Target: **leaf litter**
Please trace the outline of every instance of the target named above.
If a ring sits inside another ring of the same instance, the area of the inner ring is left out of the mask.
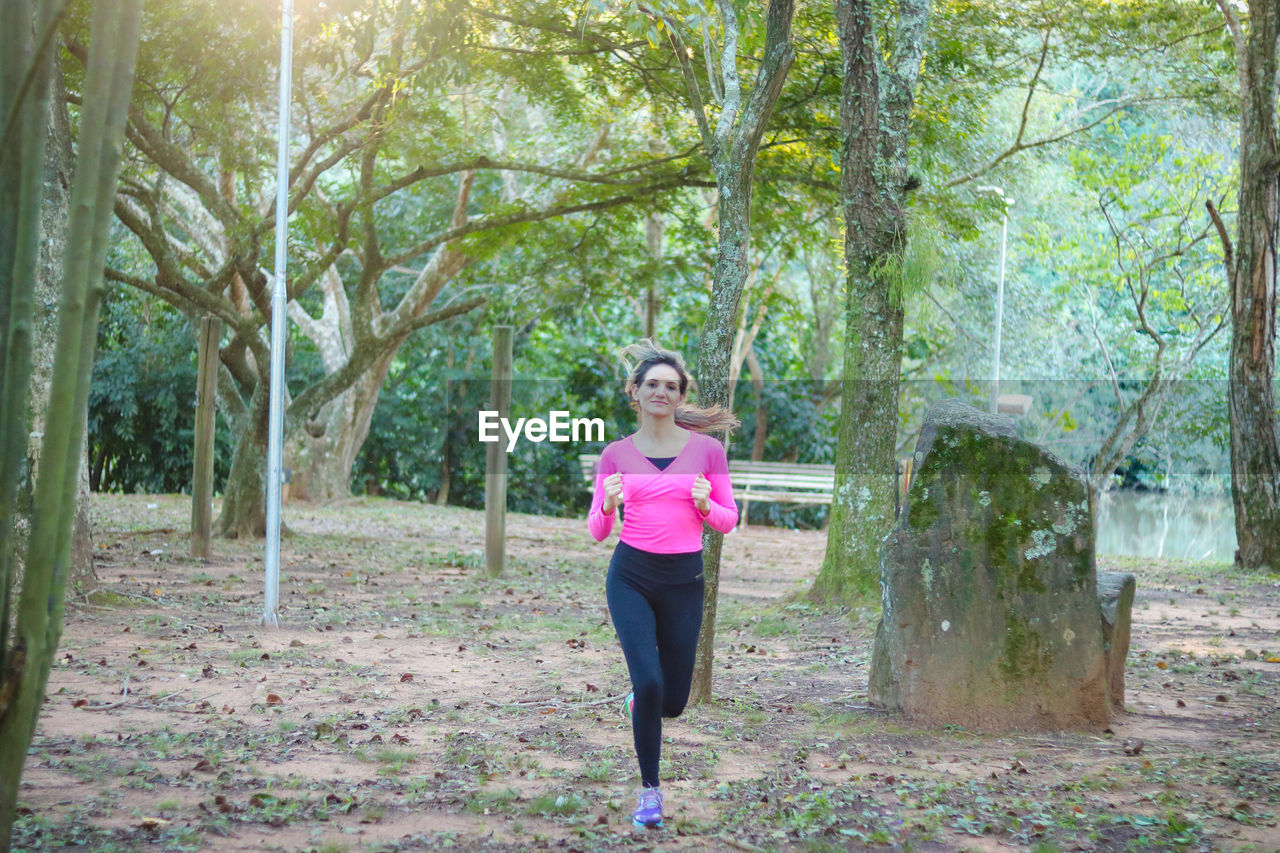
[[[629,686],[604,603],[603,580],[611,543],[595,544],[579,520],[510,515],[507,570],[498,580],[484,577],[482,512],[369,499],[332,507],[286,506],[280,629],[262,629],[262,542],[217,541],[210,563],[185,557],[186,500],[181,497],[94,496],[95,548],[100,591],[71,602],[39,729],[24,772],[16,849],[342,851],[461,850],[986,850],[1165,849],[1268,850],[1280,848],[1280,617],[1276,578],[1202,564],[1151,560],[1099,560],[1139,576],[1124,712],[1103,732],[978,732],[954,726],[925,730],[869,706],[866,689],[875,617],[869,610],[820,610],[803,596],[824,554],[824,533],[751,527],[728,536],[721,582],[713,701],[663,725],[667,827],[642,833],[629,825],[636,764],[620,703]]]

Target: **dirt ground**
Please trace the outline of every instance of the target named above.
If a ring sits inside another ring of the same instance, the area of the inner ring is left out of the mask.
[[[714,700],[666,724],[663,760],[668,822],[662,830],[635,830],[629,820],[637,778],[628,725],[619,709],[628,681],[602,598],[609,543],[594,544],[580,521],[511,515],[507,571],[495,580],[484,576],[482,513],[371,499],[325,508],[286,506],[280,628],[264,629],[262,543],[217,542],[210,563],[187,557],[188,502],[182,497],[102,496],[94,507],[100,591],[72,604],[23,784],[15,849],[327,851],[490,850],[1280,850],[1280,577],[1248,575],[1217,564],[1100,560],[1139,576],[1124,713],[1099,732],[1006,733],[922,728],[867,706],[866,689],[874,613],[819,610],[803,598],[821,559],[825,534],[751,527],[727,537],[718,617]]]

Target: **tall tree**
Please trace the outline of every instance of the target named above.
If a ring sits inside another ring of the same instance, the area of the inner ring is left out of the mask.
[[[865,596],[879,587],[878,551],[895,511],[897,426],[904,314],[903,299],[907,229],[907,195],[919,182],[908,173],[908,137],[914,93],[921,66],[931,0],[906,0],[896,7],[893,31],[882,38],[877,31],[878,11],[871,0],[836,0],[836,17],[844,71],[841,98],[841,188],[845,223],[846,333],[835,485],[826,554],[813,591],[818,598],[831,599]]]
[[[722,38],[717,46],[707,38],[702,45],[707,67],[707,87],[719,112],[713,121],[679,21],[670,15],[641,6],[655,21],[666,25],[666,31],[680,65],[703,150],[711,163],[717,189],[718,245],[710,300],[698,352],[699,404],[731,406],[733,346],[740,302],[750,269],[750,229],[753,174],[761,142],[794,58],[791,37],[794,0],[770,0],[766,14],[764,39],[755,80],[750,92],[744,91],[739,68],[739,45],[744,36],[738,12],[731,0],[716,0]],[[719,571],[723,535],[710,530],[704,533],[704,563],[706,590],[691,696],[694,703],[710,700]],[[712,72],[712,55],[719,50],[719,71]],[[705,35],[706,21],[700,21]]]
[[[82,102],[59,317],[58,341],[22,583],[11,635],[10,592],[15,555],[11,521],[6,517],[0,537],[4,600],[0,613],[0,852],[9,850],[20,779],[61,632],[91,372],[112,205],[120,159],[120,144],[133,83],[141,1],[95,3],[91,28],[91,55]],[[12,230],[18,239],[5,242],[0,255],[0,329],[4,330],[0,419],[5,431],[0,464],[4,508],[12,507],[17,469],[26,453],[24,427],[27,367],[13,360],[29,354],[29,333],[45,153],[48,100],[56,27],[66,6],[56,2],[12,2],[3,5],[3,48],[0,52],[0,167],[0,209],[6,234]]]
[[[1244,567],[1280,569],[1280,443],[1274,382],[1277,299],[1277,229],[1280,212],[1280,159],[1277,148],[1277,39],[1280,35],[1280,5],[1272,0],[1249,0],[1248,33],[1231,4],[1217,0],[1234,40],[1238,69],[1240,117],[1238,210],[1234,243],[1211,201],[1207,205],[1224,247],[1225,263],[1230,290],[1232,327],[1228,388],[1232,489],[1238,547],[1236,561]]]

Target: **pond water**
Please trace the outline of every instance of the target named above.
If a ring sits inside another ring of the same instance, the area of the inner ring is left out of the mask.
[[[1178,558],[1231,562],[1234,558],[1236,543],[1233,512],[1230,497],[1127,491],[1110,491],[1099,497],[1096,509],[1098,531],[1096,549],[1099,554]]]

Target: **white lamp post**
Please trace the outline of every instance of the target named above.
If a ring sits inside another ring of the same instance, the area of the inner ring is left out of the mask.
[[[1006,261],[1007,229],[1009,207],[1013,204],[1014,199],[1006,197],[1001,187],[990,185],[980,185],[977,190],[996,194],[1004,204],[997,290],[993,353],[992,386],[990,409],[992,413],[999,413],[999,393],[1004,285]]]
[[[287,287],[286,273],[288,201],[288,144],[290,128],[292,30],[293,26],[293,0],[283,0],[280,68],[276,211],[275,216],[275,257],[272,293],[269,406],[269,425],[267,466],[265,584],[264,608],[261,621],[264,626],[275,627],[279,625],[279,588],[282,458]]]

